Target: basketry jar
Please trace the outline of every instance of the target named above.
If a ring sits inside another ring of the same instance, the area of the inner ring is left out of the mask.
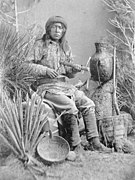
[[[108,48],[108,44],[106,43],[101,42],[97,42],[95,43],[96,51],[92,56],[90,61],[90,65],[91,77],[94,81],[105,82],[106,82],[112,78],[113,68],[113,59],[112,55],[109,51]]]
[[[125,114],[127,113],[123,114],[122,114],[114,116],[110,116],[99,120],[98,124],[99,130],[99,135],[101,139],[105,145],[113,144],[113,142],[119,139],[126,138],[127,136],[127,130],[129,114]]]

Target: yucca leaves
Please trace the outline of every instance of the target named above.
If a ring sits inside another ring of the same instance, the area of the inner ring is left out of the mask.
[[[5,110],[1,109],[1,114],[4,119],[3,124],[4,122],[4,125],[8,128],[6,129],[11,128],[7,131],[11,130],[15,138],[18,143],[20,142],[20,140],[17,133],[16,129],[14,125],[14,124],[13,120],[14,122],[10,109],[12,108],[10,107],[9,109],[9,105],[8,107],[6,102],[5,106]],[[9,118],[10,116],[10,120],[9,122]]]
[[[42,101],[40,101],[42,100],[38,101],[37,106],[35,110],[35,114],[33,115],[35,115],[33,125],[31,128],[31,136],[32,134],[32,137],[35,132],[35,128],[39,126],[38,125],[40,122],[38,120],[40,112],[41,106]]]
[[[30,104],[30,100],[28,96],[28,94],[26,100],[27,100],[25,110],[24,116],[25,120],[24,125],[24,143],[26,148],[28,146],[28,142],[29,130],[28,132],[29,128],[28,126],[29,124],[29,118],[30,120],[29,115]]]
[[[8,138],[4,138],[6,137],[0,133],[0,136],[3,140],[6,145],[10,148],[11,148],[11,149],[15,154],[19,156],[19,153],[18,152],[14,147],[7,139]]]
[[[29,46],[29,42],[27,40],[27,34],[19,34],[16,32],[14,27],[10,25],[3,22],[1,22],[0,27],[0,86],[1,90],[7,91],[11,96],[18,92],[17,91],[17,90],[21,90],[22,91],[26,94],[28,91],[30,84],[36,79],[30,75],[30,77],[27,68],[23,69],[22,64],[27,58],[32,47]]]
[[[23,129],[24,131],[23,126],[23,101],[22,103],[23,99],[22,101],[21,91],[20,91],[18,96],[17,103],[18,104],[17,107],[15,105],[16,109],[15,107],[16,113],[18,113],[18,118],[20,126],[22,138],[23,136]]]
[[[19,124],[18,119],[18,114],[14,112],[17,110],[15,110],[15,106],[11,101],[11,99],[10,101],[6,95],[4,97],[4,108],[3,110],[1,106],[0,112],[1,110],[1,114],[3,118],[3,121],[2,121],[6,128],[7,134],[8,132],[9,137],[11,140],[11,141],[15,147],[15,149],[16,149],[22,154],[20,155],[24,154],[24,149],[22,147],[21,136]]]
[[[5,118],[3,122],[3,123],[6,130],[7,135],[8,133],[8,138],[6,134],[4,135],[6,136],[3,135],[6,140],[7,138],[7,142],[9,142],[10,146],[14,147],[14,149],[18,152],[17,155],[20,154],[21,157],[23,153],[21,147],[20,148],[20,144],[17,139],[17,138],[12,130],[12,129],[5,120]]]
[[[48,119],[47,120],[48,112],[44,118],[43,117],[44,121],[43,119],[42,122],[40,118],[40,122],[37,122],[37,126],[34,131],[33,135],[31,136],[32,138],[31,142],[32,141],[31,147],[33,148],[36,143],[37,145],[37,142],[40,136],[40,131],[41,133],[42,129],[46,123],[47,123]]]
[[[17,93],[17,98],[13,101],[10,100],[7,96],[8,95],[4,95],[3,101],[4,105],[0,108],[0,112],[2,119],[2,123],[4,124],[5,134],[1,134],[3,137],[5,141],[11,148],[17,156],[19,155],[22,159],[23,157],[26,159],[28,158],[28,154],[30,155],[34,155],[35,151],[35,149],[40,140],[45,136],[45,132],[41,134],[43,126],[46,124],[47,120],[47,115],[49,114],[44,114],[44,110],[42,106],[43,101],[38,99],[38,103],[37,101],[38,95],[34,94],[31,99],[27,96],[27,101],[24,103],[22,100],[21,92]]]
[[[3,140],[11,149],[18,158],[22,160],[25,164],[29,165],[30,162],[35,158],[33,158],[35,151],[36,147],[40,140],[44,137],[45,133],[41,134],[42,128],[47,122],[47,114],[44,114],[41,107],[42,99],[37,103],[37,96],[38,95],[34,94],[31,99],[27,95],[26,102],[24,102],[23,94],[27,94],[29,89],[31,82],[35,81],[35,77],[29,75],[29,67],[27,70],[27,67],[23,68],[22,63],[26,60],[29,53],[32,48],[32,44],[30,47],[28,41],[26,40],[26,36],[18,34],[13,27],[5,23],[1,22],[0,27],[0,91],[1,93],[0,114],[2,121],[2,125],[3,130],[0,134],[0,136]]]
[[[31,101],[31,105],[28,113],[29,113],[29,119],[30,117],[29,122],[29,131],[32,132],[33,118],[33,117],[35,113],[35,109],[36,99],[37,101],[36,95],[34,96],[33,97]]]

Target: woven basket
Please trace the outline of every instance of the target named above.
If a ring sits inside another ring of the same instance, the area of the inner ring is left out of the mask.
[[[39,155],[43,161],[43,162],[48,163],[55,163],[64,161],[67,157],[68,153],[69,153],[70,149],[68,142],[63,138],[59,136],[53,136],[51,137],[47,136],[43,138],[40,142],[37,147],[37,151]]]
[[[111,53],[109,52],[108,45],[107,43],[100,42],[96,42],[95,44],[96,50],[96,52],[91,56],[90,65],[91,78],[95,81],[106,82],[112,78],[113,68],[113,58]]]
[[[129,114],[124,113],[126,114],[115,115],[117,116],[112,116],[101,119],[100,119],[98,124],[100,137],[107,146],[109,144],[107,143],[112,143],[116,140],[127,137],[127,130]]]

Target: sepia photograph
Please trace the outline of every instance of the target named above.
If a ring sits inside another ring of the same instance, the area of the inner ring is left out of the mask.
[[[0,180],[135,180],[135,4],[134,0],[0,0]]]

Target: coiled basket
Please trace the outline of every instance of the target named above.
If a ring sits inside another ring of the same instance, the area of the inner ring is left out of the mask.
[[[51,136],[47,136],[43,138],[39,143],[37,147],[37,151],[39,155],[43,161],[43,162],[48,163],[59,163],[65,160],[67,157],[70,150],[70,147],[68,143],[65,139],[60,136],[55,136],[49,137]]]

